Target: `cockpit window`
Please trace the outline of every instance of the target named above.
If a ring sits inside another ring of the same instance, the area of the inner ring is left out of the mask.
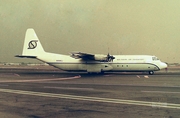
[[[152,57],[152,60],[155,61],[160,60],[156,57]]]

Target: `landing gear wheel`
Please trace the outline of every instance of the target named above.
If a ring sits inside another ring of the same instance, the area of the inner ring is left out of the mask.
[[[149,71],[150,76],[151,75],[154,75],[154,71]]]

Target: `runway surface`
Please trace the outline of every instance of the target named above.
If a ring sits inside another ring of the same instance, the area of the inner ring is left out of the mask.
[[[180,114],[180,73],[179,69],[172,69],[167,72],[165,70],[155,73],[155,75],[149,75],[145,73],[112,73],[98,74],[74,73],[70,73],[58,70],[48,66],[42,66],[40,67],[0,67],[0,117],[7,118],[50,118],[48,117],[57,118],[70,118],[74,117],[83,118],[101,118],[99,117],[108,118],[156,118],[179,118]]]

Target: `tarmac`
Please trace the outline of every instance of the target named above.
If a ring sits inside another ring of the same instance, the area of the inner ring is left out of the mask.
[[[92,74],[73,72],[65,72],[49,66],[0,66],[0,117],[5,118],[74,118],[78,117],[79,118],[133,118],[179,118],[180,114],[180,67],[170,67],[166,70],[158,71],[153,75],[149,75],[146,73],[134,73],[124,72],[114,73],[96,74]]]

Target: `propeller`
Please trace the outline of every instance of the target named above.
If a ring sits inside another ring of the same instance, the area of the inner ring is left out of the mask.
[[[107,61],[109,62],[113,61],[112,62],[114,61],[112,60],[116,58],[108,53],[107,57]]]

